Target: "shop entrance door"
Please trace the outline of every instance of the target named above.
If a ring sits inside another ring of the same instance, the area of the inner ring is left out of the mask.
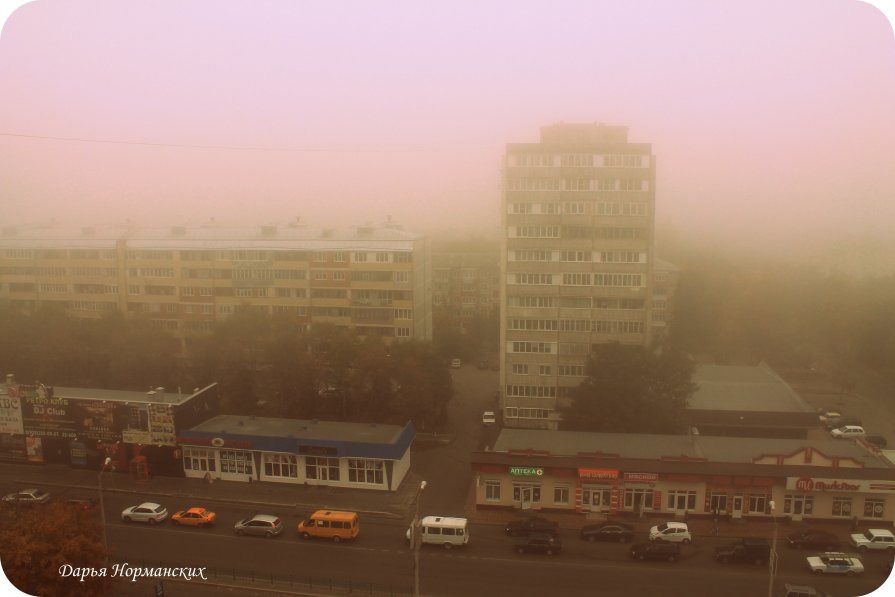
[[[743,494],[737,494],[733,496],[732,511],[732,518],[737,519],[742,518],[743,510]]]
[[[802,516],[804,512],[804,508],[805,502],[804,496],[800,495],[794,495],[791,499],[791,517],[793,521],[798,521],[802,520]]]
[[[529,486],[524,486],[520,488],[520,508],[524,510],[526,509],[530,509],[532,504],[532,500],[533,488]]]

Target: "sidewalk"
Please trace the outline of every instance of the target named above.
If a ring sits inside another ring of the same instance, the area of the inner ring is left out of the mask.
[[[145,499],[152,497],[176,499],[201,505],[203,501],[210,500],[290,510],[303,514],[324,508],[356,511],[365,516],[410,520],[421,476],[410,470],[398,491],[392,492],[266,482],[243,483],[228,481],[216,481],[210,484],[200,479],[158,476],[144,481],[135,481],[126,473],[105,472],[102,477],[104,492],[130,493]],[[50,491],[62,497],[93,497],[98,490],[99,475],[97,471],[70,468],[64,465],[32,465],[0,463],[0,476],[16,483],[19,488],[52,486],[60,488]],[[690,515],[687,521],[694,537],[772,537],[774,526],[772,520],[719,520],[717,534],[712,518]],[[475,508],[473,485],[468,489],[464,512],[471,523],[504,526],[508,521],[539,513],[532,511]],[[812,529],[827,531],[837,536],[845,545],[852,530],[852,521],[813,521],[789,522],[781,517],[777,519],[778,540],[785,541],[786,536],[799,530]],[[639,535],[646,537],[651,526],[670,520],[684,520],[666,514],[649,513],[639,518],[629,513],[621,513],[607,519],[631,525]],[[548,511],[542,515],[559,522],[560,528],[577,531],[585,525],[603,522],[607,516],[588,516],[580,513]],[[872,525],[863,522],[858,529],[862,531]]]
[[[409,519],[420,478],[411,471],[407,475],[400,488],[395,492],[267,482],[249,482],[217,481],[209,483],[201,479],[159,476],[139,481],[133,479],[126,473],[104,472],[101,479],[104,492],[130,493],[138,496],[166,498],[199,502],[211,500],[295,510],[304,513],[326,508],[356,511],[364,515],[398,519]],[[100,481],[98,471],[76,469],[63,465],[32,465],[0,463],[0,476],[17,484],[20,488],[53,486],[64,489],[50,490],[61,497],[96,497]]]

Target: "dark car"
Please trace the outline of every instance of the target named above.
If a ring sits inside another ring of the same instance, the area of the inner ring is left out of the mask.
[[[533,532],[542,532],[552,534],[558,533],[558,522],[549,520],[539,516],[531,516],[530,518],[508,521],[505,531],[508,536],[526,536]]]
[[[767,540],[763,539],[744,538],[729,544],[715,548],[714,559],[722,563],[737,562],[753,563],[757,565],[763,564],[767,562],[770,556],[770,545]]]
[[[92,510],[98,506],[98,501],[96,498],[88,497],[73,497],[66,500],[67,504],[75,508],[83,510]]]
[[[532,532],[526,536],[517,537],[515,544],[515,548],[518,553],[544,553],[548,555],[553,555],[560,552],[562,548],[562,543],[560,537],[551,533],[539,532]]]
[[[863,441],[878,448],[882,449],[886,447],[887,443],[886,437],[875,435],[864,436]]]
[[[634,532],[632,528],[628,525],[620,523],[604,523],[600,524],[585,525],[580,532],[581,539],[591,541],[607,541],[625,543],[629,541],[633,538]]]
[[[630,554],[632,558],[640,560],[653,559],[673,562],[680,558],[680,545],[677,543],[673,543],[662,541],[654,541],[649,543],[638,544],[631,547]]]
[[[825,531],[811,530],[789,534],[788,541],[791,546],[798,549],[817,549],[823,551],[835,551],[839,548],[840,540],[835,536]]]
[[[30,488],[32,489],[24,489],[20,491],[6,495],[2,499],[3,502],[18,504],[35,504],[47,502],[50,498],[50,494],[42,489]]]

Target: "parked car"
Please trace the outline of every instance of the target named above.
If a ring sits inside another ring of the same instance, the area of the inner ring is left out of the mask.
[[[813,587],[801,585],[793,585],[786,583],[784,587],[783,591],[779,593],[779,597],[831,597],[830,595],[818,590]]]
[[[860,559],[845,553],[835,552],[828,552],[813,556],[808,556],[806,559],[809,569],[816,574],[843,574],[851,576],[864,573],[864,568]]]
[[[653,559],[673,562],[680,558],[680,546],[676,543],[669,543],[658,541],[660,542],[654,542],[638,544],[631,547],[630,554],[632,558],[640,560]]]
[[[281,534],[283,530],[283,525],[280,519],[276,516],[263,514],[257,514],[253,516],[239,521],[234,526],[234,530],[237,535],[256,535],[270,538]]]
[[[830,433],[833,438],[851,438],[864,437],[866,433],[863,427],[858,425],[845,425],[831,430]]]
[[[839,548],[840,541],[836,536],[824,531],[812,530],[807,531],[801,531],[791,534],[786,538],[791,546],[798,549],[820,549],[828,551],[833,551]]]
[[[482,418],[483,425],[490,426],[496,424],[496,415],[494,411],[484,411]]]
[[[691,541],[692,537],[687,524],[682,522],[671,521],[654,526],[650,529],[649,536],[650,541],[655,541],[657,540],[687,544]]]
[[[877,435],[868,435],[863,438],[864,442],[880,449],[884,449],[887,445],[887,441],[885,437]]]
[[[66,500],[67,504],[73,507],[84,510],[92,510],[98,506],[98,502],[97,498],[87,497],[73,497]]]
[[[850,416],[841,416],[837,417],[831,417],[823,423],[827,430],[831,430],[837,428],[847,425],[863,426],[862,420],[856,417]]]
[[[838,421],[842,418],[842,414],[837,411],[825,411],[820,413],[818,417],[820,422],[825,423],[829,422]]]
[[[181,525],[188,526],[207,527],[216,524],[216,514],[202,507],[194,507],[183,511],[176,512],[171,518],[172,522]]]
[[[532,532],[526,536],[520,536],[516,538],[515,544],[515,548],[518,553],[545,553],[548,555],[553,555],[560,552],[562,548],[561,538],[555,534],[542,532]]]
[[[5,495],[2,499],[3,502],[18,504],[27,504],[46,503],[50,498],[50,494],[42,489],[30,488]]]
[[[168,516],[168,512],[166,508],[156,503],[149,502],[145,502],[139,505],[129,507],[122,511],[121,517],[124,522],[147,522],[153,525],[164,521]]]
[[[863,533],[850,534],[850,542],[862,552],[869,550],[886,550],[890,553],[895,553],[895,534],[891,531],[887,529],[869,529]]]
[[[757,565],[763,564],[767,562],[770,556],[770,545],[767,540],[761,539],[743,538],[729,544],[715,548],[714,559],[722,563],[735,562],[740,562],[753,563]]]
[[[508,536],[526,536],[534,532],[540,532],[554,534],[558,533],[558,523],[554,521],[538,516],[531,516],[525,519],[512,520],[507,523],[505,531]]]
[[[580,531],[580,538],[584,540],[592,541],[606,541],[624,543],[632,540],[634,535],[633,528],[625,523],[608,523],[585,525]]]
[[[457,358],[453,358],[451,362],[451,368],[458,369],[462,367],[462,363],[461,359]]]

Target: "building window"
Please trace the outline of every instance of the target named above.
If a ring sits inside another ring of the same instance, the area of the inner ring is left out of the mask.
[[[672,490],[667,493],[667,509],[680,510],[695,510],[696,504],[696,491],[678,491]]]
[[[385,263],[389,262],[389,253],[385,252],[377,252],[376,254],[375,252],[376,258],[376,262],[381,263]]]
[[[333,261],[336,262],[346,262],[347,260],[346,253],[341,251],[340,251],[333,253]]]
[[[356,262],[366,262],[367,260],[367,253],[365,252],[354,252],[353,257],[353,261]]]
[[[383,462],[376,460],[348,459],[349,478],[349,482],[381,485],[384,481],[383,468]]]
[[[611,492],[609,488],[589,487],[584,487],[582,493],[582,505],[585,507],[599,508],[604,507],[608,508],[611,504]]]
[[[193,448],[184,448],[183,455],[184,469],[203,472],[215,472],[215,463],[214,454],[212,450]]]
[[[804,496],[800,495],[785,495],[784,500],[783,513],[789,515],[799,515],[804,514],[809,515],[813,514],[813,505],[814,497],[809,495]]]
[[[884,500],[876,499],[866,498],[864,502],[864,518],[877,518],[882,519],[884,515]]]
[[[334,271],[333,274],[333,280],[338,281],[343,281],[347,278],[345,272],[338,271]]]
[[[265,476],[274,477],[297,478],[297,459],[295,455],[281,454],[270,454],[263,454]]]
[[[326,260],[326,253],[321,251],[314,251],[312,255],[312,257],[313,261],[318,262],[325,262]]]
[[[306,476],[308,479],[336,481],[340,480],[340,463],[338,458],[316,457],[309,456],[305,458]]]
[[[727,512],[727,493],[712,493],[710,499],[710,511],[715,512]]]
[[[570,492],[568,486],[555,486],[554,489],[554,497],[553,502],[557,505],[569,505],[569,500]]]
[[[542,375],[547,376],[552,375],[552,366],[550,365],[539,365],[539,375]]]
[[[832,515],[837,516],[850,517],[852,514],[852,499],[850,498],[834,497],[832,505]]]
[[[500,501],[501,497],[501,486],[500,481],[491,480],[487,480],[485,483],[485,497],[486,501]]]
[[[399,272],[394,272],[394,281],[397,283],[409,283],[409,272],[397,271]]]
[[[541,490],[540,485],[515,483],[513,485],[513,498],[514,502],[531,503],[540,503],[541,499]]]
[[[767,504],[769,496],[765,494],[761,494],[757,495],[749,495],[749,511],[752,512],[767,513]]]
[[[637,512],[639,510],[652,510],[654,497],[652,489],[640,488],[626,488],[624,500],[625,509]]]
[[[220,450],[221,470],[222,473],[233,473],[251,475],[253,474],[253,462],[251,453],[246,451],[232,450]]]
[[[528,375],[528,364],[523,364],[513,363],[512,366],[512,373],[518,375]]]
[[[506,407],[505,410],[504,414],[505,418],[518,418],[518,408],[516,407]]]

